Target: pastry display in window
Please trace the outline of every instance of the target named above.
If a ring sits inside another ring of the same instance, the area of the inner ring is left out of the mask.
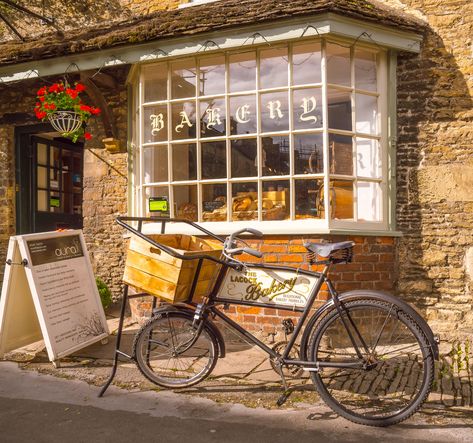
[[[179,206],[178,211],[178,217],[184,219],[191,221],[197,221],[197,207],[195,204],[191,203],[184,203]]]

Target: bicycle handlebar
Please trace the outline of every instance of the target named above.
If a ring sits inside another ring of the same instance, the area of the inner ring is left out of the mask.
[[[259,258],[263,257],[263,255],[260,251],[250,248],[245,247],[243,248],[226,249],[225,252],[229,255],[233,256],[234,255],[239,255],[242,253],[246,253],[253,256]]]

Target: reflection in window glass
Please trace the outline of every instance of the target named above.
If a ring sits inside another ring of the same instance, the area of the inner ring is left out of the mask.
[[[230,80],[229,84],[230,88],[230,92],[251,91],[256,90],[256,52],[248,52],[246,53],[229,55],[229,76]]]
[[[285,175],[288,175],[290,171],[290,145],[288,136],[276,136],[272,137],[262,137],[262,170],[264,176]]]
[[[295,180],[295,203],[296,219],[317,218],[323,218],[323,179],[318,180]]]
[[[232,218],[234,221],[241,220],[258,220],[258,205],[257,182],[251,182],[249,183],[234,183],[232,186]]]
[[[337,90],[338,89],[328,88],[327,95],[328,93],[328,122],[329,128],[351,131],[352,129],[352,116],[351,95],[349,92]]]
[[[295,90],[293,94],[294,118],[294,129],[318,129],[323,127],[322,95],[321,88],[312,88],[310,89],[305,89]]]
[[[40,188],[47,189],[47,183],[48,177],[47,179],[48,174],[48,170],[46,167],[42,167],[38,166],[37,169],[37,187]]]
[[[256,133],[257,129],[256,102],[256,95],[249,95],[247,96],[236,96],[230,98],[230,127],[231,135],[238,135],[243,134]]]
[[[142,69],[144,80],[144,103],[159,101],[167,99],[167,85],[168,71],[166,62],[150,66],[144,66]]]
[[[261,94],[261,124],[262,132],[268,132],[287,131],[289,128],[288,92],[278,92],[276,93],[271,93]]]
[[[203,221],[227,221],[227,184],[204,184],[202,187],[202,213]]]
[[[321,58],[320,43],[313,43],[309,44],[304,44],[294,45],[293,50],[293,84],[296,85],[319,83],[321,82]]]
[[[330,172],[331,174],[348,175],[353,175],[353,155],[352,138],[349,136],[344,136],[336,134],[329,134],[329,150]]]
[[[356,153],[357,175],[362,177],[379,178],[381,175],[381,166],[379,148],[379,141],[372,139],[356,138]]]
[[[196,134],[196,116],[195,101],[187,101],[180,103],[174,103],[171,105],[172,113],[172,131],[173,129],[172,138],[175,140],[180,140],[192,138],[195,138]]]
[[[197,196],[197,186],[195,185],[190,186],[184,185],[186,186],[173,186],[173,193],[174,201],[175,213],[177,217],[192,221],[198,221]]]
[[[231,140],[231,177],[248,177],[257,176],[257,143],[256,139],[243,139],[239,140]]]
[[[172,155],[173,163],[172,161],[173,179],[174,181],[195,180],[197,179],[197,157],[196,144],[178,144],[172,146]]]
[[[159,182],[168,181],[168,158],[167,147],[151,147],[144,149],[144,157],[143,161],[144,175],[144,182],[146,183]]]
[[[286,48],[279,49],[270,49],[261,51],[260,56],[260,88],[263,89],[287,86],[288,84],[288,57]]]
[[[333,43],[327,43],[326,49],[327,65],[327,82],[329,83],[347,86],[351,86],[350,50],[350,48]]]
[[[323,161],[323,134],[306,134],[302,135],[294,135],[294,174],[312,174],[323,173],[324,168]]]
[[[289,219],[290,215],[290,186],[288,180],[280,180],[278,181],[267,181],[263,182],[262,209],[262,220],[280,220]]]
[[[168,128],[167,109],[167,105],[160,105],[158,106],[144,107],[144,125],[143,132],[144,142],[147,143],[159,142],[168,140]]]
[[[354,206],[353,181],[345,180],[330,181],[330,201],[331,219],[353,219],[354,215]]]
[[[217,142],[210,142],[202,143],[201,152],[201,161],[202,179],[211,179],[224,178],[227,176],[226,165],[226,141],[219,141]]]
[[[368,221],[377,221],[381,220],[380,188],[379,183],[357,182],[357,203],[358,219]]]
[[[42,190],[38,190],[37,193],[37,210],[40,211],[48,211],[47,191]]]
[[[361,133],[372,134],[376,135],[378,133],[377,126],[377,97],[361,94],[356,94],[355,100],[356,110],[355,114],[356,116],[356,131]]]
[[[207,57],[200,60],[200,72],[199,95],[216,95],[225,93],[225,60],[224,56],[217,56],[215,57]]]
[[[200,115],[201,137],[220,137],[225,135],[226,119],[225,100],[222,98],[209,100],[200,101]]]
[[[196,68],[193,60],[187,60],[174,63],[171,66],[171,93],[172,99],[195,97],[196,93]]]
[[[146,211],[145,209],[146,216],[169,216],[170,212],[169,199],[169,188],[166,186],[160,186],[156,187],[144,187],[144,196],[146,203]]]
[[[373,91],[377,91],[377,66],[376,53],[369,51],[357,49],[355,52],[355,88]]]
[[[47,145],[40,143],[38,143],[37,146],[37,163],[43,165],[47,166]]]

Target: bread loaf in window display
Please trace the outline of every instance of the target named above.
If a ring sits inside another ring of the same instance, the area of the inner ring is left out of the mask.
[[[178,209],[177,214],[178,212],[178,217],[184,219],[191,221],[197,221],[197,207],[195,204],[191,203],[184,203],[179,206]]]

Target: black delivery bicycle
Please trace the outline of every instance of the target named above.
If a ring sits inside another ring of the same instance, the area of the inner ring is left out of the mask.
[[[273,367],[280,375],[285,389],[277,404],[282,404],[288,396],[287,375],[301,370],[308,371],[319,394],[329,407],[338,414],[356,423],[374,426],[388,426],[405,420],[419,409],[431,390],[434,374],[434,360],[438,359],[438,343],[427,323],[410,305],[391,295],[371,290],[359,290],[338,294],[327,275],[332,265],[347,263],[352,260],[354,242],[348,241],[337,243],[305,243],[310,263],[325,265],[321,273],[286,266],[246,263],[235,258],[243,253],[262,258],[261,252],[251,248],[237,236],[246,233],[262,238],[261,233],[254,229],[243,229],[223,239],[195,223],[181,219],[121,217],[117,220],[119,224],[162,251],[182,260],[190,259],[167,246],[154,241],[142,233],[142,224],[146,221],[162,222],[162,234],[169,223],[186,223],[205,235],[223,243],[223,253],[220,260],[203,253],[192,258],[199,261],[187,303],[167,305],[154,309],[152,317],[135,336],[132,356],[141,372],[151,381],[158,385],[169,388],[182,388],[191,386],[205,379],[212,371],[219,357],[225,357],[225,341],[212,319],[218,318],[268,354]],[[301,313],[300,318],[295,326],[290,318],[283,321],[283,327],[290,337],[285,346],[269,347],[221,311],[231,304],[273,308]],[[221,265],[212,290],[202,303],[193,304],[192,299],[203,260],[211,260]],[[311,309],[324,282],[328,288],[331,298],[315,312]],[[105,392],[115,372],[118,355],[126,355],[118,349],[120,345],[118,336],[114,372],[100,394]],[[138,222],[137,230],[126,222]]]

